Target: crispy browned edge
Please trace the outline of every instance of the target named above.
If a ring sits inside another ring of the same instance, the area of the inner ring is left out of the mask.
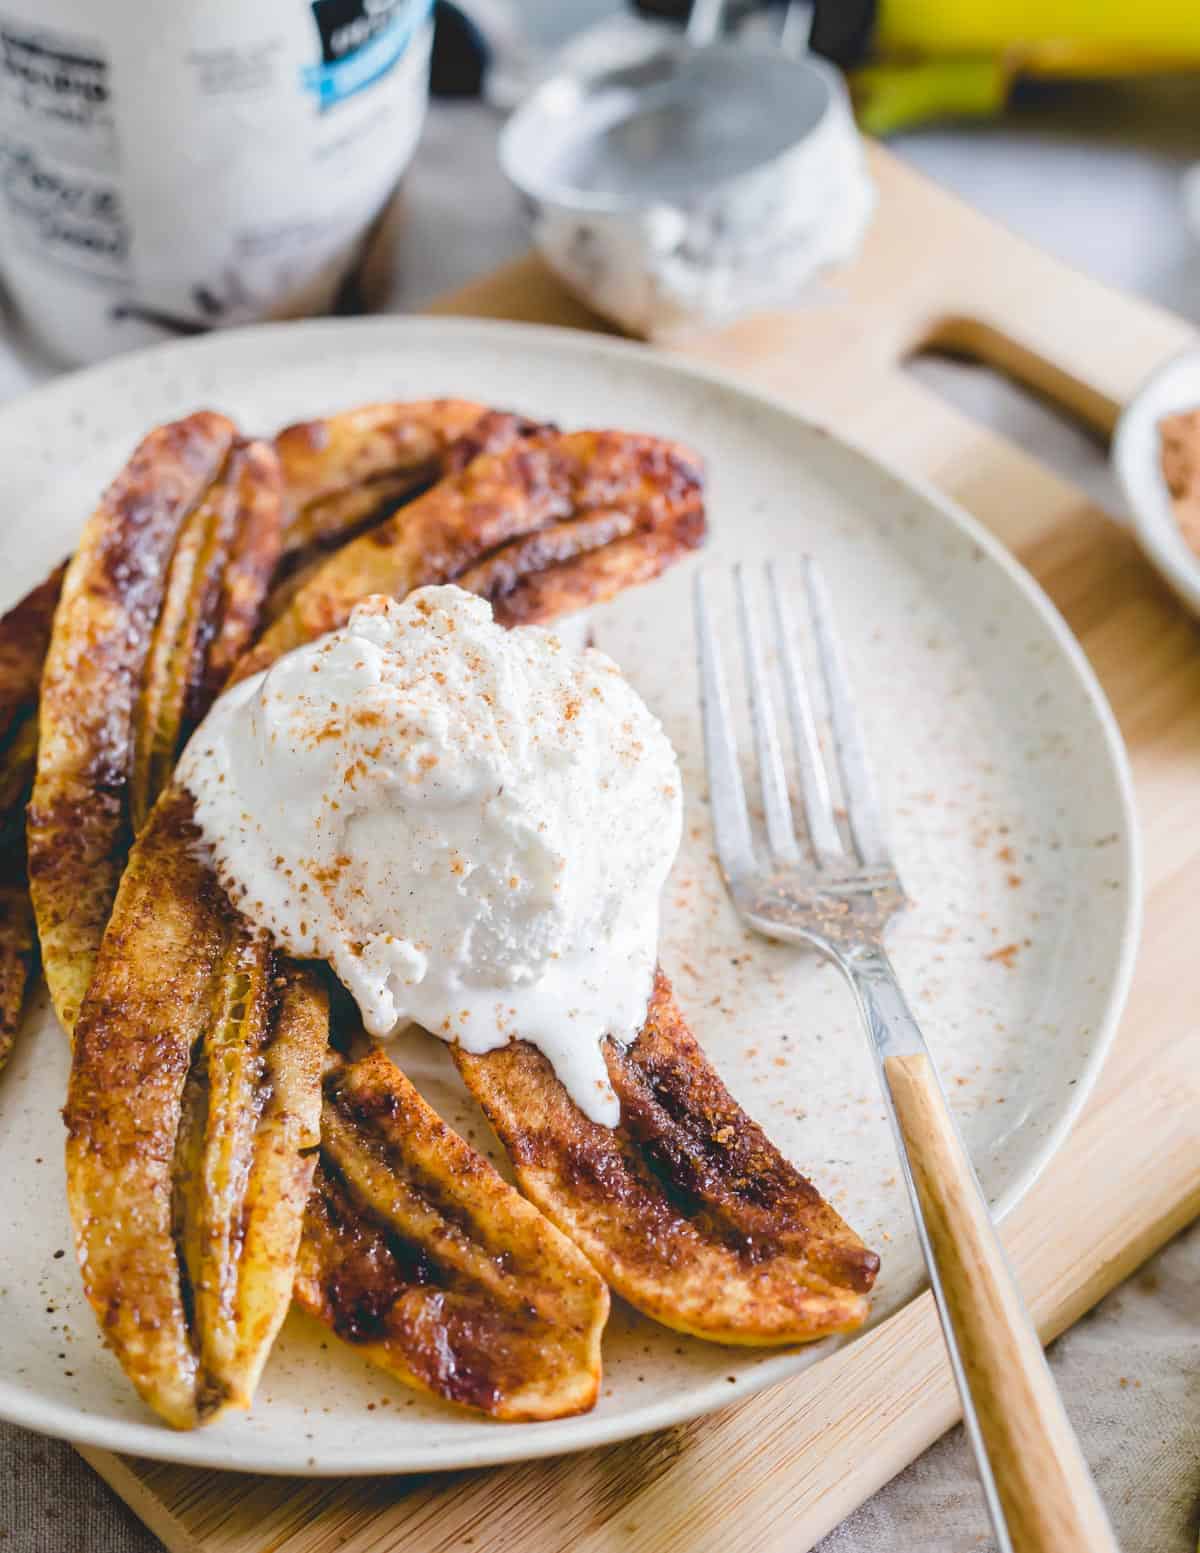
[[[698,502],[684,503],[655,525],[639,531],[634,525],[625,533],[608,512],[516,542],[456,579],[457,585],[490,599],[496,620],[507,627],[551,623],[564,616],[605,602],[632,587],[650,582],[704,540],[705,526],[703,506]]]
[[[377,1049],[334,1069],[326,1083],[321,1166],[309,1203],[294,1292],[297,1303],[376,1363],[407,1383],[442,1399],[510,1422],[562,1417],[592,1407],[600,1384],[600,1339],[608,1310],[608,1289],[574,1245],[499,1176],[489,1162],[441,1120],[390,1060]]]
[[[265,610],[266,621],[273,621],[323,564],[330,552],[383,522],[442,477],[458,474],[481,453],[499,453],[521,439],[550,428],[511,411],[487,410],[462,400],[366,406],[367,424],[363,427],[356,410],[285,429],[275,441],[281,453],[290,518],[285,549]],[[386,462],[398,446],[407,461],[397,467]]]
[[[39,697],[42,674],[54,617],[67,565],[65,561],[0,618],[0,746],[7,747],[18,723],[35,710]]]
[[[282,653],[345,623],[354,605],[371,593],[403,597],[420,585],[453,581],[513,541],[582,518],[620,511],[633,518],[633,539],[678,525],[699,539],[703,531],[702,478],[697,458],[674,442],[609,430],[570,433],[541,432],[525,438],[499,452],[484,453],[381,524],[334,553],[292,599],[236,670],[239,679],[267,666]]]
[[[588,1249],[621,1292],[660,1320],[698,1335],[729,1342],[776,1343],[809,1340],[861,1324],[877,1260],[731,1099],[680,1019],[666,991],[632,1053],[647,1053],[652,1032],[670,1031],[676,1075],[690,1075],[690,1085],[676,1085],[679,1110],[672,1131],[664,1126],[662,1108],[648,1112],[643,1135],[625,1137],[634,1174],[641,1170],[639,1210],[670,1214],[675,1227],[671,1253],[638,1258],[638,1230],[633,1216],[591,1217]],[[275,653],[341,623],[367,590],[401,594],[428,580],[450,579],[485,593],[508,620],[550,620],[561,610],[612,595],[632,581],[653,576],[704,533],[695,463],[662,443],[636,450],[653,461],[658,489],[634,519],[590,464],[583,480],[558,464],[568,439],[533,438],[522,447],[519,459],[480,460],[456,489],[445,483],[388,524],[339,553],[297,597],[246,668],[264,666]],[[722,1115],[722,1133],[754,1141],[753,1169],[776,1190],[759,1208],[753,1233],[769,1238],[776,1253],[749,1266],[732,1245],[751,1216],[748,1198],[728,1189],[736,1163],[733,1149],[717,1149],[701,1173],[695,1148],[711,1115]],[[559,1180],[540,1202],[576,1238],[585,1233],[583,1206],[571,1198],[578,1184]],[[490,553],[468,568],[446,536],[490,540]],[[568,1102],[559,1118],[559,1148],[574,1149],[582,1118]],[[579,434],[567,454],[600,465],[614,448],[586,444],[590,434]],[[680,1274],[671,1259],[678,1240],[690,1238],[691,1274]],[[669,1155],[677,1174],[667,1182],[646,1161]],[[521,504],[518,492],[539,516],[528,527],[512,521]],[[622,1101],[632,1108],[639,1093],[629,1071],[623,1073]],[[536,1074],[542,1091],[562,1089],[544,1062]],[[508,1054],[463,1061],[477,1076],[488,1060],[503,1068]],[[690,1190],[700,1194],[691,1220],[679,1206]],[[493,1119],[506,1146],[519,1140],[519,1130],[504,1131],[499,1113]],[[528,1071],[522,1073],[525,1102],[536,1087]],[[392,553],[401,521],[407,546]],[[693,1146],[689,1153],[679,1135],[690,1128]],[[713,1294],[713,1278],[725,1285],[721,1297]],[[383,562],[372,546],[389,548]],[[629,438],[618,455],[629,458]],[[433,543],[421,535],[427,521]],[[684,1181],[686,1161],[695,1179]]]
[[[259,628],[264,603],[279,561],[285,511],[285,489],[282,469],[270,444],[256,439],[239,439],[231,452],[225,475],[233,493],[232,529],[224,546],[224,565],[211,575],[199,612],[201,625],[189,664],[181,730],[181,744],[190,735],[228,679],[233,668]]]
[[[282,467],[290,513],[288,549],[297,548],[314,538],[301,519],[314,504],[366,487],[373,481],[407,474],[426,480],[437,476],[446,448],[476,427],[488,407],[472,401],[450,398],[374,403],[289,425],[275,436],[275,448]]]
[[[734,1100],[685,1023],[665,974],[659,971],[644,1028],[627,1050],[609,1040],[605,1059],[622,1108],[616,1130],[590,1122],[574,1105],[542,1054],[523,1042],[480,1056],[454,1048],[458,1068],[508,1151],[522,1189],[587,1254],[618,1294],[665,1326],[710,1340],[747,1346],[812,1341],[862,1324],[879,1261]]]
[[[630,536],[630,525],[623,515],[605,517],[602,506],[596,515],[579,523],[580,534],[568,535],[564,532],[548,535],[539,543],[527,543],[505,561],[488,566],[470,581],[493,597],[518,598],[529,583],[538,589],[519,618],[551,618],[557,611],[559,598],[574,600],[606,596],[634,578],[625,564],[614,564],[611,554],[605,558],[608,564],[595,565],[602,547]],[[670,527],[671,543],[656,546],[660,558],[698,541],[703,519],[693,508],[680,523],[677,516]],[[547,591],[542,573],[548,564],[558,568],[562,586]],[[641,512],[638,525],[642,534],[666,534],[668,526],[661,523],[659,529]],[[666,561],[658,558],[653,566],[646,568],[642,575],[654,575]],[[636,561],[645,549],[629,547],[628,558]]]
[[[43,696],[43,727],[60,748],[38,773],[51,799],[64,797],[57,840],[71,814],[91,829],[91,854],[96,909],[94,923],[76,919],[46,968],[74,993],[85,982],[68,1107],[68,1188],[86,1288],[104,1330],[142,1395],[171,1423],[185,1428],[230,1405],[245,1406],[288,1304],[298,1243],[318,1133],[320,1060],[326,1033],[311,996],[300,1006],[293,992],[307,977],[281,969],[278,993],[238,991],[252,960],[267,978],[270,953],[242,953],[237,924],[224,919],[201,887],[194,838],[170,824],[173,808],[148,825],[142,850],[128,846],[220,672],[220,655],[245,647],[276,561],[282,530],[282,479],[271,445],[236,440],[231,422],[203,411],[144,439],[86,527],[63,591],[74,607],[57,613],[45,674],[74,664],[75,683],[61,685],[57,706]],[[194,1040],[216,980],[227,997],[206,1011],[220,1025],[221,1051],[190,1089],[199,1130],[180,1127],[186,1081],[205,1061]],[[157,1039],[150,1070],[127,1082],[146,1033]],[[76,1023],[73,1000],[58,1004],[68,1033]],[[205,964],[205,944],[223,944],[218,964]],[[85,679],[100,715],[78,702]],[[60,902],[78,872],[54,880]],[[197,1253],[180,1263],[175,1240]],[[172,1163],[164,1164],[163,1142],[172,1138]]]
[[[232,422],[215,412],[201,411],[149,433],[109,487],[89,521],[65,576],[42,678],[37,772],[26,821],[30,885],[48,984],[57,1013],[68,1032],[73,1027],[115,894],[130,840],[128,797],[130,734],[134,705],[162,594],[164,578],[179,525],[221,468],[236,432]]]
[[[161,798],[132,851],[76,1027],[66,1106],[68,1193],[84,1286],[103,1333],[142,1397],[175,1427],[191,1427],[230,1405],[244,1406],[286,1310],[319,1132],[320,1073],[328,1025],[320,987],[306,970],[286,965],[248,940],[204,858],[189,795],[174,787]],[[230,1060],[246,1060],[244,1083],[236,1080],[237,1115],[218,1114],[214,1076],[195,1037],[221,1014],[235,1022]],[[221,979],[231,961],[242,976],[248,953],[259,961],[254,982],[231,1006]],[[216,1315],[217,1333],[194,1322],[202,1300]],[[188,1088],[193,1127],[182,1126]],[[248,1111],[239,1103],[247,1084],[254,1091]],[[207,1190],[215,1171],[219,1202]],[[191,1176],[203,1177],[199,1190],[189,1190]]]
[[[95,964],[80,1011],[68,1104],[68,1188],[88,1297],[135,1386],[169,1423],[186,1428],[231,1405],[246,1406],[287,1307],[318,1137],[320,1061],[327,1033],[317,989],[299,969],[276,967],[268,947],[251,942],[196,855],[198,839],[177,793],[154,811],[124,864],[134,828],[150,810],[194,719],[205,709],[229,662],[247,643],[277,559],[282,535],[282,477],[272,445],[225,436],[233,427],[212,417],[192,417],[141,445],[90,524],[80,548],[90,604],[58,642],[64,653],[88,651],[97,629],[118,637],[124,617],[126,658],[94,665],[98,694],[136,679],[140,689],[108,726],[110,766],[123,765],[120,824],[109,831],[107,862],[122,878],[100,943],[83,945]],[[147,516],[154,519],[158,479],[176,487],[173,532],[162,514],[148,554],[138,547]],[[173,462],[172,436],[221,432],[200,478],[195,446]],[[159,566],[135,602],[120,587],[132,555],[146,570]],[[155,1040],[151,1068],[128,1080],[148,1037]],[[96,600],[95,570],[106,562],[115,586]],[[132,601],[142,613],[136,632],[127,612]]]
[[[193,1379],[190,1396],[172,1397],[172,1384],[182,1384],[179,1363],[189,1341],[181,1296],[162,1307],[152,1326],[161,1333],[170,1317],[180,1329],[174,1337],[172,1363],[161,1364],[161,1355],[152,1343],[143,1347],[144,1368],[138,1373],[136,1334],[131,1334],[127,1327],[113,1327],[112,1334],[142,1391],[173,1423],[195,1422],[226,1399],[215,1389],[210,1376]],[[596,1347],[606,1294],[598,1280],[592,1280],[581,1259],[577,1265],[584,1270],[582,1281],[577,1271],[574,1279],[589,1288],[588,1297],[591,1315],[586,1334],[593,1351],[590,1355],[576,1356],[574,1371],[565,1378],[561,1375],[551,1378],[559,1387],[558,1394],[545,1378],[551,1333],[545,1332],[536,1347],[542,1351],[541,1374],[525,1384],[522,1397],[505,1396],[506,1388],[513,1384],[511,1377],[500,1387],[497,1398],[487,1405],[498,1413],[507,1409],[509,1416],[545,1416],[587,1405],[595,1391],[598,1357]],[[103,1072],[103,1061],[121,1055],[121,1032],[110,1025],[104,1038],[98,1041],[90,1038],[97,1016],[93,1012],[93,998],[89,995],[83,1025],[90,1037],[78,1048],[72,1082],[81,1094],[96,1094],[95,1080],[97,1072]],[[136,1326],[141,1299],[148,1297],[148,1290],[138,1288],[136,1281],[122,1290],[119,1277],[91,1285],[90,1294],[109,1320],[119,1323],[119,1311],[132,1312]],[[76,1166],[72,1174],[76,1190],[75,1203],[77,1221],[81,1226],[81,1239],[88,1237],[94,1194],[87,1192],[87,1163],[80,1163],[80,1156],[87,1151],[76,1149]],[[176,1146],[183,1099],[182,1080],[178,1090],[160,1098],[154,1121],[158,1126],[175,1127]],[[93,1106],[86,1126],[76,1130],[79,1137],[86,1133],[88,1142],[104,1148],[105,1138],[92,1136],[91,1127],[113,1131],[112,1117],[99,1118]],[[171,1172],[169,1168],[149,1187],[134,1194],[138,1200],[146,1200],[156,1190],[160,1199],[167,1190]],[[120,1234],[113,1235],[106,1215],[97,1240],[111,1256],[114,1243],[120,1245]],[[105,942],[119,942],[129,927],[118,910]],[[170,1285],[169,1269],[158,1267],[160,1306]],[[143,1098],[134,1090],[125,1098],[131,1112],[136,1118]],[[577,1255],[564,1241],[559,1248],[558,1262]],[[111,1196],[116,1186],[111,1174],[104,1179],[102,1196]],[[145,860],[135,851],[129,874],[135,874]],[[159,1245],[169,1259],[170,1252],[160,1226]],[[101,949],[102,964],[107,971],[111,957]],[[183,1019],[177,1036],[188,1030],[188,1020]],[[91,1257],[92,1272],[103,1257]],[[555,1266],[547,1262],[542,1269],[543,1276]],[[610,500],[615,493],[607,486],[604,494]],[[102,989],[104,978],[99,972],[96,980]],[[146,843],[149,847],[154,832],[147,833]],[[163,801],[170,809],[172,794]],[[541,1383],[540,1397],[532,1395]],[[191,1039],[182,1044],[192,1049]],[[627,470],[620,470],[619,476],[627,476]],[[128,1008],[128,994],[122,1006]],[[98,1026],[105,1028],[101,1018]]]
[[[130,723],[131,754],[128,799],[132,833],[136,833],[169,778],[181,748],[228,675],[232,663],[249,642],[280,551],[283,510],[283,477],[271,444],[238,437],[217,475],[180,524],[164,583]]]
[[[88,525],[64,585],[65,597],[44,669],[48,690],[40,717],[46,731],[28,826],[32,894],[55,1008],[68,1030],[74,1021],[135,826],[149,810],[173,752],[143,739],[138,761],[128,759],[147,660],[159,644],[156,687],[171,703],[166,732],[176,751],[226,678],[253,633],[276,564],[281,501],[272,450],[260,443],[234,443],[233,423],[210,412],[199,412],[149,434],[114,481]],[[292,499],[370,476],[407,459],[416,467],[459,467],[481,448],[507,446],[533,423],[464,401],[443,400],[414,405],[377,406],[286,429],[276,442],[287,454]],[[198,579],[179,579],[179,605],[192,630],[184,643],[155,643],[155,629],[165,592],[173,585],[170,558],[184,524],[222,476],[227,486],[200,554]],[[175,711],[176,687],[160,683],[164,675],[185,685],[183,708]]]
[[[425,581],[442,580],[451,569],[510,535],[545,535],[541,543],[524,543],[506,564],[498,561],[471,579],[477,589],[517,598],[526,579],[550,563],[561,567],[562,584],[525,609],[540,608],[547,620],[569,600],[620,586],[621,567],[605,567],[602,586],[589,581],[586,566],[596,561],[611,538],[636,536],[656,544],[659,557],[699,542],[703,530],[701,482],[696,462],[676,446],[617,433],[584,433],[569,439],[549,432],[487,454],[333,558],[299,594],[295,611],[303,623],[309,588],[317,591],[325,630],[340,622],[355,602],[371,590],[402,595]],[[400,1257],[362,1201],[349,1199],[326,1152],[302,1246],[298,1300],[342,1335],[362,1342],[374,1360],[412,1382],[504,1417],[558,1416],[592,1401],[594,1384],[579,1394],[579,1376],[597,1372],[598,1356],[572,1375],[570,1393],[533,1396],[537,1375],[512,1394],[516,1369],[498,1386],[494,1364],[471,1380],[471,1398],[464,1391],[466,1376],[448,1393],[445,1379],[431,1375],[421,1345],[410,1355],[412,1305],[422,1300],[410,1261]],[[309,623],[271,629],[237,676],[266,667],[283,650],[320,633]],[[345,586],[345,555],[357,548],[373,585]],[[414,1103],[402,1074],[382,1058],[394,1088],[391,1104]],[[592,1342],[597,1343],[604,1315],[593,1292]],[[465,1341],[465,1333],[448,1324],[439,1341]],[[366,1301],[373,1314],[366,1326],[353,1315]],[[330,611],[331,590],[339,599]]]
[[[0,619],[0,1068],[4,1067],[14,1045],[26,991],[36,957],[36,939],[27,878],[24,814],[34,775],[37,745],[37,712],[41,675],[66,565],[65,561]]]

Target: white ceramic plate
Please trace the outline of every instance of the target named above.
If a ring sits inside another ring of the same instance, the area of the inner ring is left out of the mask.
[[[0,537],[0,577],[13,600],[69,548],[96,494],[149,424],[210,404],[256,430],[374,398],[461,393],[577,426],[615,424],[686,439],[709,461],[710,563],[812,552],[823,559],[849,644],[912,910],[894,929],[894,959],[921,1017],[988,1195],[1002,1212],[1026,1190],[1057,1145],[1096,1073],[1125,994],[1138,931],[1139,873],[1128,773],[1112,718],[1075,642],[1037,587],[970,518],[776,403],[640,347],[529,327],[439,320],[372,320],[267,327],[158,349],[56,383],[0,411],[7,522]],[[312,1323],[292,1315],[270,1360],[253,1412],[187,1435],[169,1432],[142,1407],[100,1340],[79,1288],[64,1202],[60,1108],[67,1068],[66,1042],[38,999],[0,1084],[0,1299],[0,1414],[35,1429],[145,1456],[279,1473],[398,1472],[477,1465],[580,1448],[660,1427],[720,1406],[820,1360],[829,1347],[787,1352],[735,1351],[676,1337],[618,1306],[606,1334],[604,1393],[592,1414],[563,1422],[514,1426],[482,1421],[406,1392]],[[810,956],[746,936],[728,908],[710,853],[692,652],[688,565],[596,612],[595,632],[664,720],[681,756],[687,792],[686,841],[665,896],[663,957],[685,1012],[737,1096],[883,1256],[873,1319],[889,1315],[920,1287],[919,1259],[868,1054],[838,976]],[[436,1040],[420,1039],[404,1062],[446,1118],[484,1147],[488,1133]]]
[[[1200,616],[1200,561],[1181,533],[1173,512],[1170,494],[1161,467],[1159,423],[1168,414],[1200,407],[1200,351],[1190,351],[1173,358],[1156,370],[1125,408],[1116,426],[1111,449],[1111,460],[1125,496],[1134,530],[1148,557],[1180,597]]]

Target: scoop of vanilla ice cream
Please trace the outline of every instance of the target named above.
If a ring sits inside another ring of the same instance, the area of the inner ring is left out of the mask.
[[[358,605],[347,624],[224,693],[190,742],[178,767],[222,882],[241,911],[293,956],[327,959],[359,1005],[367,1031],[381,1038],[409,1020],[477,1052],[520,1038],[541,1047],[580,1108],[593,1119],[615,1125],[619,1112],[600,1049],[605,1034],[630,1041],[644,1020],[656,962],[659,896],[681,839],[681,782],[676,757],[661,726],[610,659],[595,650],[573,653],[549,630],[496,626],[488,603],[453,586],[420,589],[401,602],[376,596]]]

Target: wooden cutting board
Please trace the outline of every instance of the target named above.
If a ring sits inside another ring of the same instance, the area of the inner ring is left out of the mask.
[[[1157,363],[1194,340],[1182,321],[1108,290],[1049,259],[875,149],[872,159],[882,202],[862,258],[831,281],[829,301],[687,341],[683,351],[742,373],[947,492],[1007,541],[1048,590],[1081,640],[1110,698],[1131,751],[1146,846],[1146,930],[1130,1005],[1098,1089],[1067,1144],[1003,1230],[1022,1285],[1046,1340],[1069,1325],[1200,1210],[1200,971],[1192,915],[1200,890],[1200,645],[1196,628],[1142,559],[1132,540],[1072,486],[923,390],[900,366],[909,353],[930,345],[966,352],[1015,374],[1106,436],[1121,405]],[[281,1480],[167,1466],[86,1449],[87,1459],[175,1553],[450,1553],[600,1553],[717,1553],[807,1549],[956,1421],[957,1407],[930,1298],[922,1297],[858,1343],[783,1385],[713,1417],[592,1453],[483,1472],[404,1479]],[[470,286],[434,311],[600,326],[530,258]]]

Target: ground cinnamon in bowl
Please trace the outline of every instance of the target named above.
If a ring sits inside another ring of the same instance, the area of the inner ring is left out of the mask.
[[[1200,407],[1166,416],[1159,421],[1161,469],[1170,494],[1174,516],[1184,538],[1193,552],[1200,556]]]

